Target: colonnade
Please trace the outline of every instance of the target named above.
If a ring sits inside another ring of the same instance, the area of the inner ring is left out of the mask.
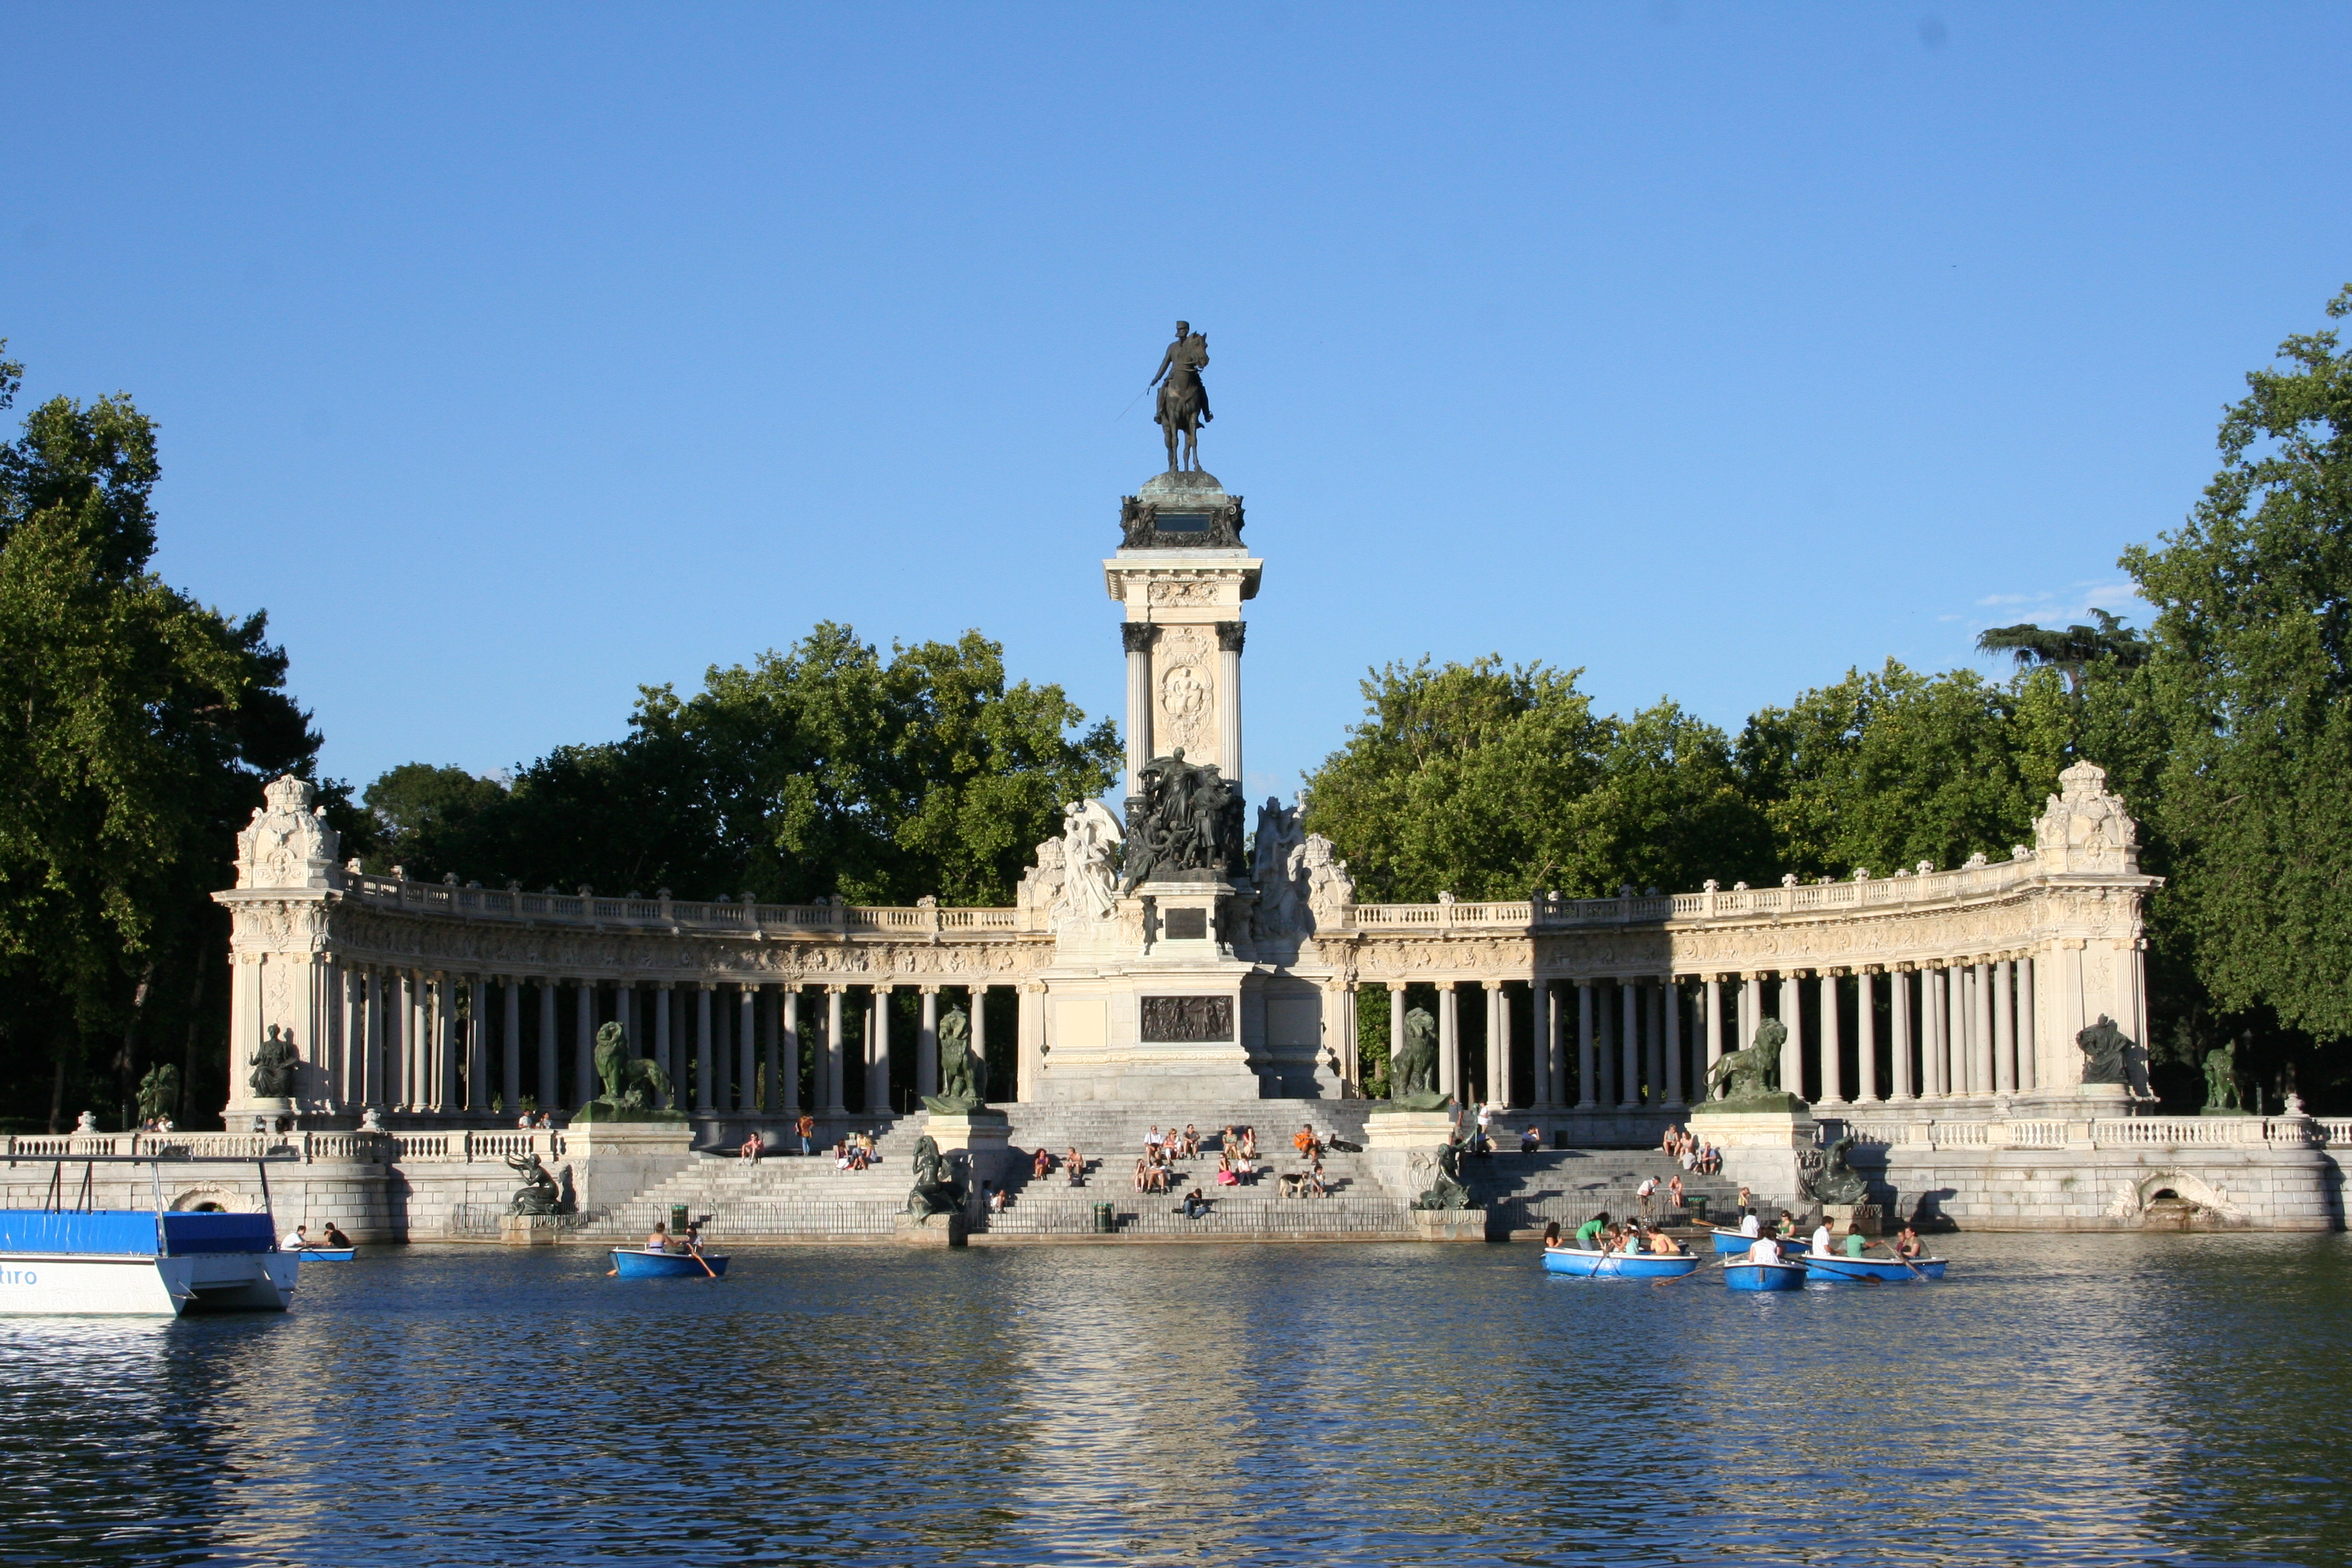
[[[330,1007],[318,1024],[320,1048],[306,1052],[316,1077],[302,1097],[327,1109],[451,1114],[516,1111],[524,1097],[558,1112],[574,1108],[601,1092],[593,1059],[595,1035],[604,1023],[620,1022],[634,1056],[652,1060],[674,1084],[673,1107],[705,1116],[740,1112],[797,1114],[803,1107],[821,1117],[893,1110],[893,1067],[911,1046],[912,1094],[939,1092],[938,1024],[945,1005],[964,1009],[971,1053],[991,1062],[986,998],[996,986],[899,983],[659,981],[542,974],[465,973],[328,959]],[[890,998],[903,989],[920,994],[911,1042]],[[1015,1052],[1007,1049],[992,1063],[992,1093],[1008,1098]]]
[[[1722,973],[1415,982],[1435,987],[1439,1090],[1463,1099],[1475,1080],[1484,1098],[1517,1108],[1596,1112],[1683,1110],[1704,1094],[1713,1068],[1727,1052],[1751,1046],[1765,1017],[1777,1017],[1787,1030],[1779,1065],[1780,1084],[1817,1106],[1840,1107],[1879,1102],[1989,1100],[2055,1082],[2051,1066],[2038,1062],[2034,957],[2007,952],[1934,963]],[[1389,980],[1391,1060],[1405,1049],[1408,982]],[[1465,993],[1475,989],[1486,1015],[1475,1046],[1465,1041],[1462,1023]],[[1520,1006],[1530,1021],[1523,1050],[1514,1035]]]

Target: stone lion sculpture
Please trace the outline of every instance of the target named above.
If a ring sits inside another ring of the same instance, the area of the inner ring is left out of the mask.
[[[1752,1046],[1720,1058],[1709,1073],[1706,1087],[1711,1099],[1718,1086],[1727,1086],[1727,1100],[1759,1100],[1778,1092],[1780,1056],[1789,1034],[1784,1024],[1775,1018],[1766,1018],[1759,1023]]]
[[[940,1094],[924,1097],[928,1109],[944,1114],[965,1114],[983,1107],[987,1085],[986,1062],[970,1049],[969,1019],[962,1009],[951,1007],[940,1018],[937,1034]]]
[[[1391,1064],[1390,1096],[1391,1104],[1399,1109],[1433,1110],[1443,1106],[1445,1098],[1437,1092],[1435,1083],[1438,1064],[1437,1025],[1426,1009],[1415,1008],[1405,1014],[1405,1046]]]
[[[612,1021],[597,1030],[593,1061],[604,1091],[575,1112],[574,1121],[608,1121],[682,1120],[682,1112],[662,1109],[662,1102],[675,1093],[672,1080],[656,1063],[633,1057],[622,1025]]]

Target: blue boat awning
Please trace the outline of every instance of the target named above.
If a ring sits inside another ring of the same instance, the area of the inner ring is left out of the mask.
[[[0,1210],[0,1253],[154,1255],[158,1252],[157,1216],[152,1210],[102,1210],[84,1212]],[[269,1217],[265,1215],[177,1212],[163,1215],[173,1254],[268,1251],[275,1244]]]

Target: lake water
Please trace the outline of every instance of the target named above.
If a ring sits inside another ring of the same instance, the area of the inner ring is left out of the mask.
[[[0,1320],[0,1557],[12,1563],[572,1564],[602,1563],[881,1564],[2343,1563],[2352,1558],[2352,1237],[1948,1237],[1946,1283],[1737,1297],[1704,1274],[1679,1285],[1599,1284],[1544,1276],[1532,1247],[1331,1246],[742,1250],[725,1281],[613,1281],[585,1251],[415,1247],[308,1268],[291,1314],[146,1323]]]

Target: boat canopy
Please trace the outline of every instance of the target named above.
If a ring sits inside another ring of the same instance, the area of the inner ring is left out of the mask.
[[[0,1210],[0,1254],[157,1255],[159,1217],[172,1255],[270,1251],[276,1239],[269,1215],[134,1210],[49,1211],[46,1210]]]

